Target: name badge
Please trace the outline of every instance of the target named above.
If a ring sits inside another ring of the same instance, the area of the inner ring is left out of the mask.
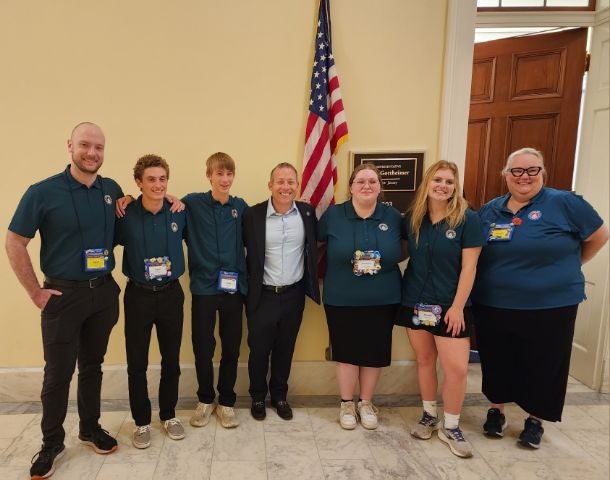
[[[352,260],[353,266],[353,271],[356,276],[361,276],[366,274],[373,275],[377,274],[381,267],[380,263],[381,255],[379,251],[368,250],[364,251],[358,250],[354,252]]]
[[[220,270],[218,275],[217,290],[230,293],[236,293],[238,288],[238,272],[233,272]]]
[[[102,248],[93,248],[84,250],[83,254],[84,258],[84,272],[104,271],[108,270],[109,250]]]
[[[146,280],[154,280],[161,281],[165,278],[171,276],[171,262],[168,256],[162,257],[144,258],[144,276]]]
[[[511,240],[514,230],[514,223],[509,223],[507,224],[491,224],[487,239],[488,242],[509,241]]]
[[[435,326],[439,325],[441,318],[442,308],[440,305],[436,305],[424,304],[419,303],[415,305],[414,311],[414,315],[412,319],[414,325]]]

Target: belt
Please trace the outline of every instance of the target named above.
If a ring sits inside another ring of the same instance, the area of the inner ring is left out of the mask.
[[[178,280],[174,280],[163,284],[157,285],[152,285],[140,283],[129,279],[129,284],[142,289],[154,292],[162,291],[174,286]]]
[[[91,289],[96,288],[112,280],[112,276],[108,274],[101,277],[97,277],[87,280],[78,281],[58,279],[47,277],[45,275],[45,283],[51,286],[63,287],[66,288],[89,288]]]
[[[264,290],[273,292],[277,294],[280,294],[285,292],[295,287],[300,283],[298,282],[293,284],[285,286],[281,286],[263,285]]]

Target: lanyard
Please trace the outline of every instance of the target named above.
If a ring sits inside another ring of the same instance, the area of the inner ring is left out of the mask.
[[[151,257],[153,252],[149,252],[147,242],[147,236],[145,233],[145,218],[146,210],[140,202],[140,207],[142,210],[141,221],[143,242],[144,244],[144,252],[145,258]],[[168,228],[169,230],[167,215],[167,210],[164,204],[162,208],[164,215],[164,223],[165,237],[166,243],[165,247],[167,255],[169,255],[169,237]],[[155,216],[151,214],[151,218]]]
[[[85,242],[82,227],[77,209],[75,200],[74,196],[68,175],[68,167],[64,172],[64,179],[69,191],[78,229],[81,240],[82,251],[86,250],[88,247],[85,246]],[[103,247],[107,249],[107,236],[108,232],[107,225],[107,218],[106,209],[105,206],[103,210],[104,224],[104,242]],[[102,177],[98,175],[99,176],[96,177],[100,179],[101,191],[103,201],[105,201],[105,193],[104,191]]]
[[[352,231],[353,239],[353,251],[355,252],[357,250],[356,231],[355,227]],[[375,241],[375,245],[374,250],[378,252],[378,234],[377,229],[373,229],[374,231]],[[347,207],[346,208],[347,203],[345,203],[344,206],[344,214],[346,217],[348,216]],[[369,219],[361,219],[359,216],[358,218],[361,222],[365,222]],[[361,224],[364,225],[364,223]]]
[[[434,275],[430,278],[432,271],[434,251],[435,245],[438,238],[440,230],[444,221],[441,221],[436,224],[432,224],[430,221],[432,231],[435,233],[433,239],[428,238],[428,246],[426,247],[427,253],[426,259],[427,267],[427,271],[424,280],[423,284],[417,297],[421,301],[421,297],[424,291],[426,286],[429,278],[431,281],[432,289],[434,296],[435,302],[438,297],[435,286],[434,279]]]
[[[214,204],[215,200],[210,194],[212,205],[212,216],[214,224],[214,228],[216,244],[217,249],[216,250],[215,255],[217,263],[220,267],[220,269],[224,269],[223,265],[221,261],[221,255],[219,237],[218,225],[216,217],[216,213],[217,209],[221,214],[224,205],[219,203],[220,207],[216,207]],[[235,226],[235,250],[236,254],[235,259],[235,265],[236,269],[239,256],[239,242],[237,228],[238,215],[233,215],[233,211],[237,212],[238,211],[232,207],[231,212]],[[227,207],[233,206],[228,202],[226,202]]]

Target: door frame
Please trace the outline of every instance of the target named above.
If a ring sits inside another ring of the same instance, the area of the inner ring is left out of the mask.
[[[462,186],[464,178],[467,132],[470,102],[470,93],[475,27],[517,27],[538,26],[561,27],[594,27],[607,20],[609,9],[607,2],[595,12],[485,12],[477,13],[475,0],[447,0],[447,9],[445,51],[440,130],[439,139],[439,159],[454,161],[459,167]],[[604,387],[604,379],[607,375],[609,352],[610,347],[607,340],[602,348],[598,349],[595,365],[596,369],[595,377],[589,386],[597,390]],[[595,167],[593,159],[581,156],[579,152],[588,151],[587,145],[581,142],[576,161],[577,167],[574,184],[579,185],[579,181],[586,176],[590,176]],[[601,301],[602,305],[597,306],[602,313],[600,330],[605,338],[609,329],[608,320],[609,300],[607,295]],[[593,205],[608,221],[608,205]],[[585,143],[590,136],[584,129],[580,134],[580,140]]]

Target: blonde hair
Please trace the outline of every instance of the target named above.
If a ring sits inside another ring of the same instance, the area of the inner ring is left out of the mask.
[[[227,154],[223,152],[216,152],[208,157],[206,161],[206,176],[210,177],[215,170],[227,170],[234,174],[235,172],[235,163],[233,159]]]
[[[415,236],[416,244],[418,243],[422,222],[428,210],[427,199],[428,201],[428,190],[431,180],[438,170],[447,169],[453,173],[454,177],[454,191],[453,195],[449,200],[445,217],[443,218],[451,229],[454,229],[464,221],[466,211],[468,207],[468,203],[462,195],[459,179],[459,171],[457,165],[453,162],[441,160],[435,163],[428,168],[425,173],[421,183],[417,190],[415,198],[408,210],[411,214],[410,223],[411,229]]]

